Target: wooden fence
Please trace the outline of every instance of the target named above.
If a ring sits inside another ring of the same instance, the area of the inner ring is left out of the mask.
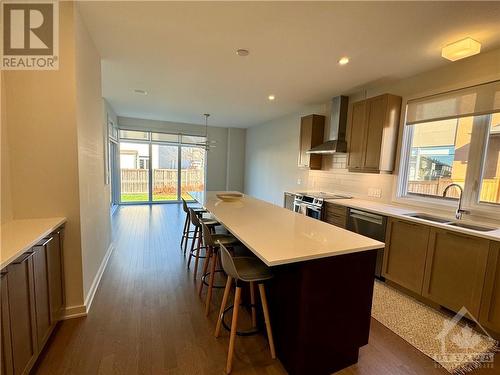
[[[464,183],[464,180],[454,180],[448,178],[442,179],[426,181],[408,181],[408,192],[419,194],[442,196],[444,190],[450,183],[457,183],[463,187]],[[480,200],[486,202],[500,202],[500,178],[496,178],[492,179],[487,179],[483,180],[482,185]],[[459,198],[459,193],[458,189],[450,189],[447,194],[447,197]]]
[[[148,193],[148,170],[144,169],[121,169],[121,194]],[[177,169],[153,169],[153,193],[175,193],[177,190],[177,183],[178,173]],[[182,191],[202,191],[204,186],[204,171],[200,169],[185,169],[181,171],[181,185]]]

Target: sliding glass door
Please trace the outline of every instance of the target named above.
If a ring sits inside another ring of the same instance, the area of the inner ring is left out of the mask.
[[[149,190],[150,148],[148,143],[134,143],[120,141],[120,148],[121,195],[120,199],[122,203],[143,202],[149,202]]]
[[[179,202],[181,197],[187,200],[193,200],[188,191],[204,191],[205,187],[206,150],[201,144],[206,138],[195,136],[184,136],[176,134],[141,132],[135,131],[120,130],[120,203],[152,203]]]
[[[152,198],[153,201],[178,201],[178,178],[179,146],[173,145],[152,144],[152,179],[153,183]]]
[[[188,200],[192,200],[191,196],[187,193],[192,192],[201,192],[205,190],[205,158],[206,152],[204,148],[193,146],[181,146],[181,186],[182,198]]]

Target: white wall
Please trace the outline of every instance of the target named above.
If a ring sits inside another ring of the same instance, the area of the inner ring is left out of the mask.
[[[317,190],[346,192],[361,198],[387,202],[391,202],[398,175],[382,175],[351,173],[345,169],[346,156],[324,157],[322,171],[302,171],[297,166],[297,160],[300,124],[300,116],[313,113],[328,114],[328,104],[312,106],[306,111],[282,117],[267,123],[247,128],[245,184],[245,193],[281,205],[284,190]],[[444,67],[407,78],[385,84],[367,85],[367,97],[388,93],[403,96],[403,106],[408,99],[488,81],[500,78],[500,49],[488,52],[456,62],[448,64]],[[371,187],[381,188],[382,198],[368,198],[368,190]],[[350,103],[360,100],[364,97],[364,93],[354,90],[349,96]],[[399,144],[400,146],[403,126],[400,126]],[[303,180],[301,185],[296,184],[299,178]],[[404,122],[404,109],[401,122]],[[399,161],[399,152],[396,160]]]
[[[60,2],[60,14],[59,71],[4,71],[5,101],[7,112],[6,121],[10,166],[10,177],[13,219],[66,216],[68,220],[65,233],[64,256],[66,295],[67,306],[77,309],[83,305],[82,265],[80,217],[77,129],[76,122],[74,4],[70,2]]]
[[[211,191],[218,190],[242,190],[244,175],[241,171],[244,169],[244,147],[240,146],[245,143],[245,137],[246,133],[245,129],[238,129],[209,126],[208,131],[208,137],[210,141],[215,141],[215,147],[208,151],[207,162],[207,190]],[[118,124],[120,128],[132,130],[155,131],[187,134],[205,136],[205,127],[200,125],[152,120],[122,117],[118,116]]]
[[[0,72],[0,85],[1,89],[0,96],[1,101],[0,108],[0,214],[0,224],[12,220],[13,217],[12,204],[10,167],[10,163],[9,148],[7,126],[6,103],[4,71]],[[2,234],[0,230],[0,240]]]
[[[110,186],[105,184],[104,171],[104,164],[105,136],[107,129],[101,90],[101,63],[99,54],[77,10],[75,16],[76,62],[76,110],[78,145],[78,165],[79,181],[80,215],[83,279],[83,288],[85,300],[87,300],[94,280],[111,242],[110,201]]]
[[[2,167],[2,184],[5,179],[10,182],[12,219],[18,219],[63,216],[67,218],[64,246],[65,288],[66,292],[67,314],[80,314],[85,312],[84,302],[110,241],[109,208],[109,189],[104,185],[103,156],[103,106],[100,88],[100,59],[86,31],[72,2],[60,2],[60,40],[59,71],[2,71],[2,108],[7,108],[7,112],[2,111],[2,134],[7,131],[6,147],[2,144],[2,162],[8,161],[7,168]],[[2,188],[2,201],[6,194]]]

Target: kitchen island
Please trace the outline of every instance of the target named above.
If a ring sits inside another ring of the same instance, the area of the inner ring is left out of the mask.
[[[270,311],[278,358],[290,374],[330,374],[357,362],[359,348],[368,343],[376,254],[376,250],[384,247],[383,243],[368,238],[245,195],[233,202],[225,202],[216,197],[217,192],[189,193],[251,251],[267,265],[271,267],[275,276],[269,284]]]

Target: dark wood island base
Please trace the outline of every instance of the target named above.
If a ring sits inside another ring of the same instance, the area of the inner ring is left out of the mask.
[[[377,250],[366,251],[273,267],[275,278],[270,282],[269,291],[272,324],[278,357],[290,375],[328,375],[357,363],[359,348],[368,344],[376,258]]]

